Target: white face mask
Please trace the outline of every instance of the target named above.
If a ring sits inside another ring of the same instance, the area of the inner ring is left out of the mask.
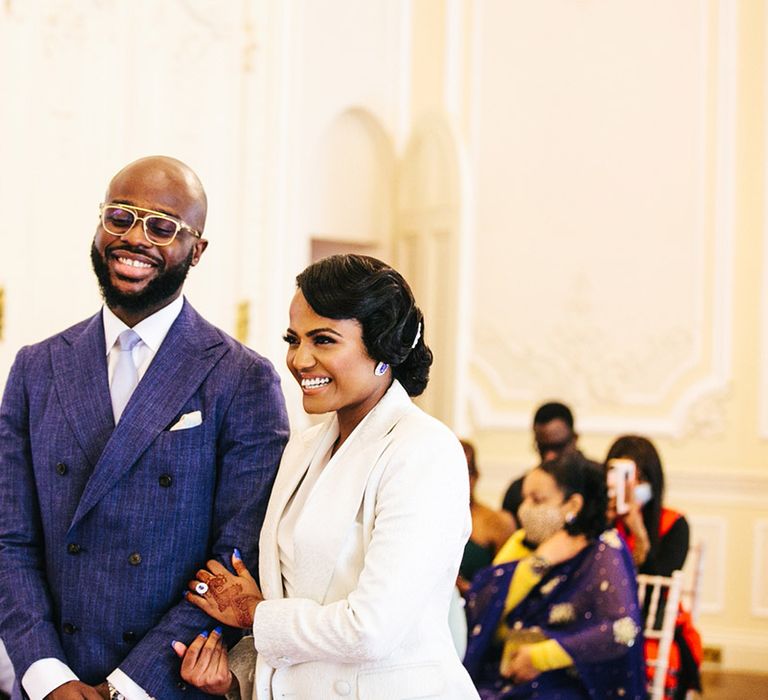
[[[518,513],[522,527],[525,531],[526,540],[536,545],[540,544],[564,527],[565,519],[558,506],[542,504],[538,505],[531,505],[524,503],[518,508]]]
[[[634,490],[634,500],[641,508],[647,504],[652,499],[653,495],[651,485],[646,482],[642,482],[635,485]]]

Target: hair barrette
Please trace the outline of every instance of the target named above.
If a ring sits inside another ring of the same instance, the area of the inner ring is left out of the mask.
[[[417,331],[415,337],[411,346],[411,350],[415,348],[418,342],[421,337],[422,329],[422,324],[420,321],[418,324]]]

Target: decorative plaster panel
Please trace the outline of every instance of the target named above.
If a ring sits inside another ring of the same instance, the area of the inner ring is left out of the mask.
[[[639,5],[628,1],[586,6],[555,0],[532,4],[495,1],[475,4],[482,50],[476,59],[473,146],[477,183],[476,311],[470,397],[472,415],[478,428],[527,428],[535,401],[557,396],[577,405],[581,429],[609,433],[628,428],[655,434],[710,436],[724,432],[723,405],[730,393],[733,236],[736,4],[718,2],[715,26],[710,27],[710,2],[698,0],[669,4],[660,0]],[[652,51],[643,39],[645,26],[655,35]],[[665,28],[659,35],[659,16],[665,17]]]
[[[691,531],[691,544],[702,542],[704,563],[701,581],[701,599],[700,611],[705,614],[718,614],[723,612],[725,608],[725,597],[727,574],[727,543],[728,525],[726,517],[687,515]],[[688,565],[685,569],[689,578]]]

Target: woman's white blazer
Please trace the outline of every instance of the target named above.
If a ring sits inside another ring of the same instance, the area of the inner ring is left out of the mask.
[[[260,538],[260,582],[266,600],[257,606],[253,628],[257,656],[253,694],[257,700],[346,698],[401,700],[412,698],[470,699],[478,696],[457,655],[448,626],[449,607],[463,550],[471,529],[467,466],[461,445],[448,428],[416,407],[397,380],[350,436],[319,476],[296,523],[294,533],[295,597],[284,599],[277,540],[278,522],[317,450],[329,448],[339,433],[335,416],[291,439],[282,458]]]

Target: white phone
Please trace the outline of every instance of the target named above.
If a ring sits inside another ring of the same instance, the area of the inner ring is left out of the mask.
[[[617,515],[625,515],[629,510],[628,495],[629,497],[629,482],[634,480],[636,471],[636,466],[633,460],[625,458],[615,458],[608,461],[607,484],[609,491],[609,497],[615,494],[616,504],[616,511]]]

